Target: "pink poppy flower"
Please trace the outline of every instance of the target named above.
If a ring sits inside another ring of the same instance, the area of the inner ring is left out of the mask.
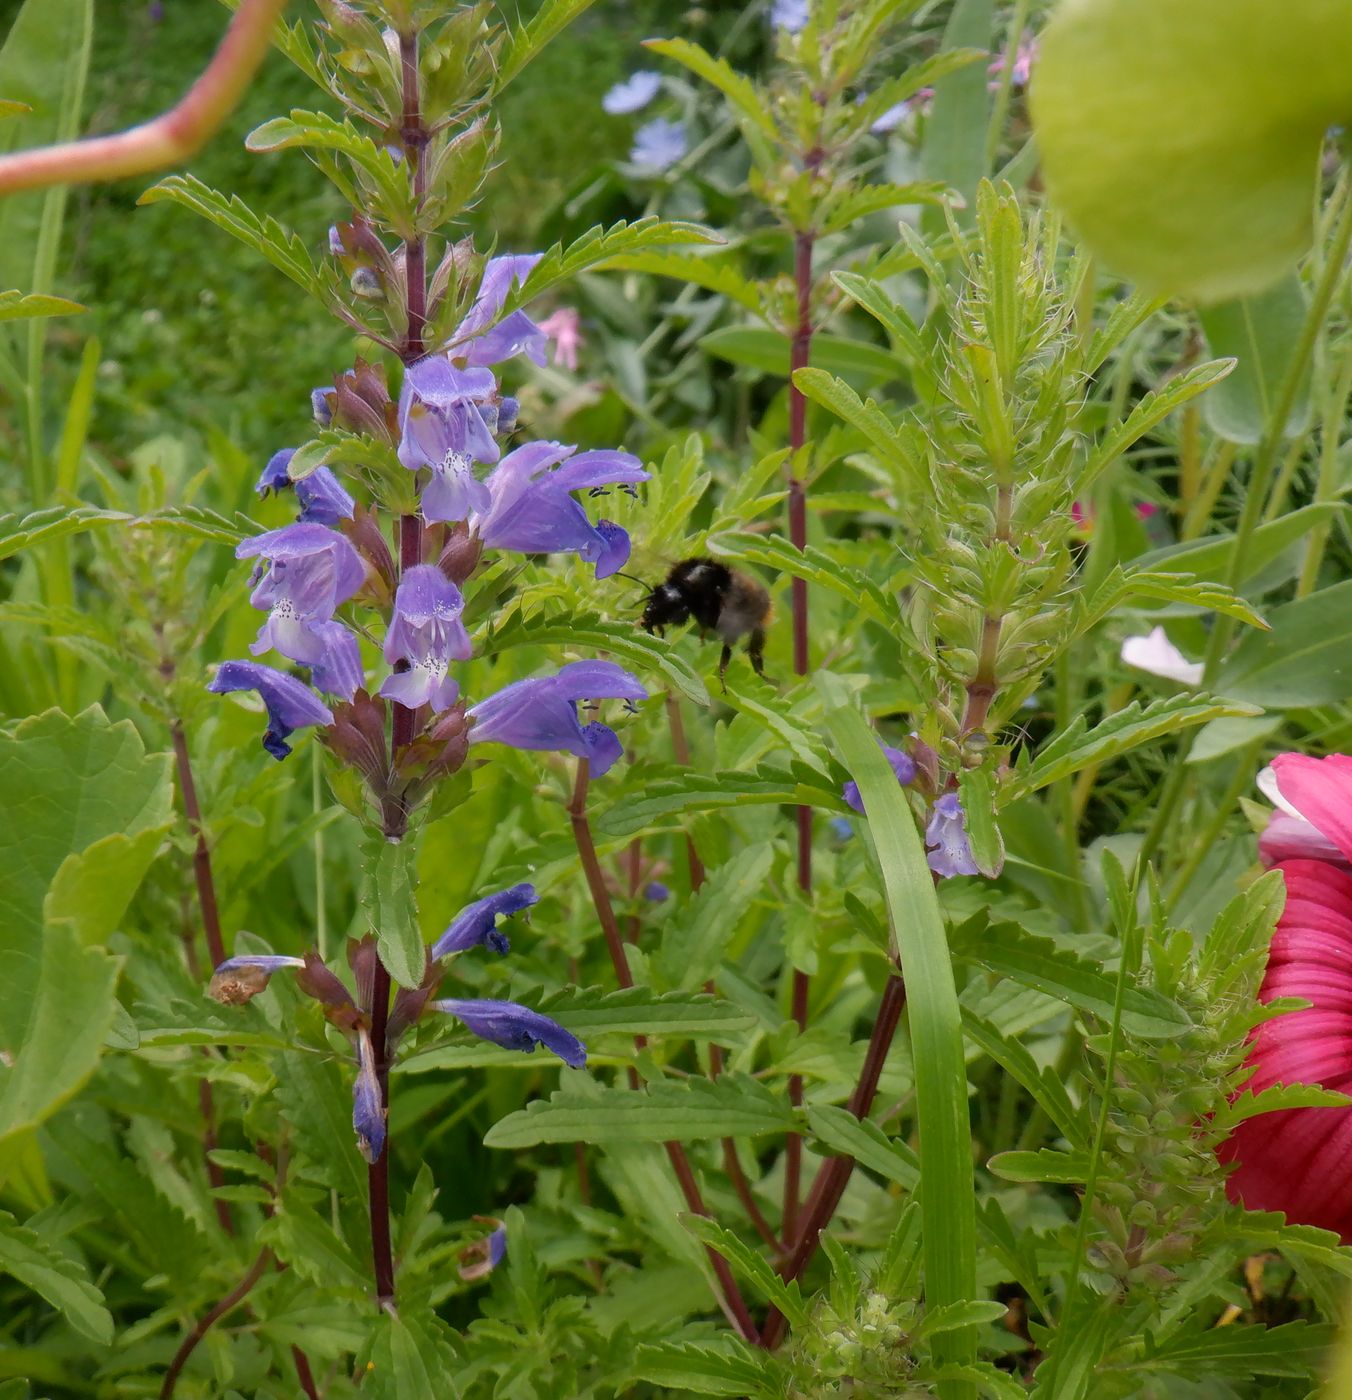
[[[1262,1003],[1293,996],[1312,1003],[1305,1009],[1280,1015],[1258,1027],[1248,1059],[1255,1071],[1244,1087],[1256,1094],[1276,1084],[1309,1084],[1344,1093],[1352,1091],[1352,757],[1338,755],[1322,758],[1283,753],[1260,777],[1259,786],[1280,808],[1259,844],[1263,861],[1283,871],[1287,899],[1275,932],[1259,997]],[[1220,1161],[1238,1163],[1225,1184],[1230,1199],[1250,1209],[1284,1212],[1289,1222],[1318,1226],[1352,1243],[1352,1106],[1281,1110],[1245,1120],[1219,1149]]]

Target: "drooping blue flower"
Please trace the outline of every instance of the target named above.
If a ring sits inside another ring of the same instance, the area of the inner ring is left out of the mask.
[[[243,1005],[264,990],[274,973],[285,968],[305,968],[305,962],[303,958],[275,955],[241,955],[226,959],[215,968],[208,990],[208,995],[225,1005]]]
[[[833,836],[839,841],[844,842],[852,839],[854,832],[854,827],[851,820],[842,816],[833,816],[828,823]]]
[[[954,793],[947,793],[937,799],[925,832],[929,867],[941,877],[980,874],[979,869],[973,857],[966,829],[966,819],[958,795]]]
[[[916,766],[912,758],[902,750],[880,743],[881,748],[901,786],[907,786],[914,781],[916,774]],[[845,784],[842,795],[846,803],[855,811],[864,814],[864,808],[857,783],[852,780]]]
[[[799,33],[806,25],[809,18],[809,0],[772,0],[769,17],[772,26],[793,33]]]
[[[290,477],[287,469],[297,449],[283,449],[271,457],[257,483],[257,493],[264,497],[271,491],[279,492],[294,486],[301,509],[299,520],[305,523],[335,525],[341,520],[354,518],[355,502],[328,468],[321,467],[295,483]]]
[[[367,1162],[373,1164],[379,1160],[384,1147],[386,1135],[386,1115],[369,1031],[362,1027],[357,1034],[358,1069],[354,1084],[353,1124],[360,1153]]]
[[[582,1042],[551,1018],[524,1006],[508,1001],[485,999],[444,999],[429,1002],[431,1008],[456,1017],[474,1034],[504,1048],[532,1052],[541,1044],[573,1068],[582,1068],[586,1060],[586,1049]]]
[[[237,660],[222,663],[206,689],[219,694],[251,690],[258,692],[267,710],[268,724],[262,744],[275,759],[282,760],[292,751],[286,740],[295,730],[312,725],[327,727],[333,724],[333,715],[305,685],[291,676],[256,662]]]
[[[670,898],[671,892],[667,885],[659,881],[651,881],[644,887],[643,897],[650,902],[663,902]]]
[[[256,656],[272,647],[294,661],[309,665],[335,665],[324,637],[315,631],[316,624],[332,621],[337,607],[352,597],[365,581],[366,565],[346,537],[324,525],[299,522],[242,542],[235,551],[240,559],[257,557],[267,562],[249,601],[256,607],[270,612],[251,649]]]
[[[688,148],[686,130],[683,123],[658,117],[646,123],[636,132],[629,156],[630,163],[646,171],[658,172],[666,170],[684,157]]]
[[[509,942],[504,932],[496,926],[498,916],[510,917],[537,903],[539,897],[532,884],[520,883],[508,889],[484,897],[463,908],[431,948],[431,957],[434,962],[441,958],[483,944],[502,956],[509,952]]]
[[[321,650],[316,659],[308,661],[313,685],[324,694],[336,696],[345,701],[351,701],[365,679],[358,642],[352,632],[338,620],[309,624],[309,631]]]
[[[646,691],[636,678],[614,662],[594,660],[568,663],[554,675],[517,681],[467,711],[473,722],[469,737],[470,743],[495,742],[526,750],[567,752],[589,760],[592,776],[601,777],[624,752],[618,736],[607,726],[597,721],[582,725],[576,709],[579,701],[613,698],[631,702],[648,698]]]
[[[605,578],[623,567],[629,556],[629,537],[621,527],[603,519],[594,526],[572,492],[585,489],[594,493],[609,485],[631,486],[650,478],[635,456],[615,450],[588,451],[574,456],[576,447],[541,440],[520,446],[501,460],[486,480],[489,502],[471,517],[470,526],[487,547],[534,553],[573,552],[596,566],[596,577]]]
[[[448,709],[458,699],[459,685],[448,673],[450,660],[464,660],[471,655],[470,639],[460,619],[465,603],[460,591],[435,564],[422,564],[406,569],[399,584],[383,653],[388,663],[408,662],[408,669],[390,675],[381,686],[379,694],[411,709],[429,704],[436,714]]]
[[[602,98],[602,108],[609,115],[627,115],[638,111],[649,104],[660,90],[661,78],[658,73],[651,71],[637,71],[628,78],[612,86]]]
[[[498,256],[487,261],[474,303],[451,337],[447,350],[450,358],[470,366],[491,366],[522,353],[541,368],[547,363],[546,349],[548,336],[523,312],[519,310],[497,320],[514,284],[523,283],[540,259],[540,254]]]
[[[487,1223],[492,1223],[496,1226],[488,1236],[471,1242],[460,1251],[460,1262],[457,1271],[463,1281],[470,1282],[486,1277],[500,1264],[507,1254],[508,1238],[506,1225],[492,1217],[475,1216],[475,1219]]]

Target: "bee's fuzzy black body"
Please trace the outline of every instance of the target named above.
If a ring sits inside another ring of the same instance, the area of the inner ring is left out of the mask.
[[[764,629],[771,615],[771,600],[765,587],[747,575],[708,558],[691,558],[674,565],[666,580],[652,589],[645,602],[640,624],[649,632],[661,633],[666,626],[677,626],[693,619],[702,631],[716,631],[724,643],[718,671],[722,681],[732,656],[732,645],[747,636],[747,654],[757,675],[763,676]]]

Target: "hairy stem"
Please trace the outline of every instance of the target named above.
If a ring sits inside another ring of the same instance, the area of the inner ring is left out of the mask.
[[[822,1232],[833,1217],[856,1165],[853,1157],[829,1157],[819,1171],[805,1204],[801,1228],[789,1254],[779,1266],[779,1274],[787,1281],[795,1280],[801,1276],[817,1250]],[[886,984],[857,1084],[847,1105],[848,1111],[861,1121],[867,1116],[875,1099],[879,1080],[905,1004],[906,990],[900,974],[893,974]],[[785,1319],[772,1308],[761,1335],[762,1345],[775,1347],[784,1335]]]
[[[598,857],[586,809],[586,801],[589,785],[589,762],[584,758],[579,758],[573,793],[567,809],[574,837],[597,917],[603,932],[617,981],[623,989],[634,986],[626,951]],[[706,1252],[721,1289],[720,1306],[745,1340],[756,1341],[758,1334],[756,1326],[727,1263],[718,1253],[706,1246]],[[664,1145],[688,1207],[693,1213],[709,1216],[683,1145],[672,1140]],[[630,1088],[638,1090],[640,1082],[637,1072],[631,1064],[626,1071]],[[639,1051],[647,1047],[646,1036],[634,1035],[634,1045]]]

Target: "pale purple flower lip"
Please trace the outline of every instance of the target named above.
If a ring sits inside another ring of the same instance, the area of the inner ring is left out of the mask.
[[[445,355],[432,355],[409,366],[405,373],[398,405],[399,442],[396,454],[403,465],[411,470],[426,466],[435,471],[444,468],[451,453],[468,455],[473,460],[495,462],[501,454],[484,414],[498,390],[493,371],[483,367],[456,368]]]
[[[508,917],[524,910],[538,902],[538,894],[530,883],[521,883],[510,888],[484,897],[465,907],[432,946],[430,955],[434,962],[448,955],[461,952],[483,943],[503,956],[509,951],[508,938],[496,925],[497,916]]]
[[[541,1044],[573,1068],[584,1067],[587,1052],[581,1041],[549,1017],[513,1002],[487,999],[444,999],[429,1002],[431,1008],[456,1017],[474,1034],[504,1048],[532,1052]]]
[[[354,518],[355,502],[328,468],[322,467],[295,483],[290,479],[288,468],[296,449],[280,450],[271,457],[259,479],[256,488],[260,496],[294,487],[301,507],[300,522],[335,526],[340,520]]]
[[[916,774],[916,766],[912,758],[902,750],[887,745],[879,744],[901,786],[907,786],[914,781]],[[852,780],[845,784],[842,794],[844,800],[854,811],[864,814],[864,808],[857,783]]]
[[[312,684],[322,692],[350,702],[365,680],[359,646],[355,636],[338,620],[308,624],[309,633],[319,648],[318,654],[305,662],[310,666]]]
[[[545,366],[547,336],[524,312],[516,311],[496,321],[514,284],[524,283],[542,254],[501,255],[491,259],[485,266],[476,300],[452,336],[447,352],[452,359],[462,360],[469,366],[492,365],[522,353],[540,367]]]
[[[957,793],[947,793],[937,799],[925,833],[930,868],[941,877],[980,874],[973,856],[966,830],[966,819]]]
[[[389,663],[408,662],[409,669],[391,675],[380,687],[380,694],[412,709],[429,704],[437,714],[454,704],[460,691],[457,682],[448,675],[449,661],[467,659],[471,653],[470,640],[460,618],[465,603],[459,589],[433,563],[410,567],[404,574],[396,593],[393,615],[384,645],[384,657]]]
[[[378,1161],[384,1148],[386,1133],[386,1119],[369,1031],[362,1027],[357,1036],[358,1072],[354,1082],[353,1124],[360,1153],[369,1164]]]
[[[684,157],[688,148],[687,135],[683,123],[656,117],[637,130],[629,156],[630,163],[642,169],[657,172],[664,171]]]
[[[534,553],[572,552],[595,566],[597,578],[607,577],[623,567],[629,556],[629,539],[624,529],[604,519],[593,525],[572,492],[585,489],[594,495],[615,484],[626,490],[650,478],[634,455],[615,450],[590,451],[574,455],[576,447],[540,440],[518,447],[499,462],[486,481],[489,503],[470,518],[471,527],[487,547]]]
[[[659,73],[644,70],[635,72],[628,78],[612,86],[602,98],[602,110],[611,115],[627,115],[638,111],[649,104],[660,90],[661,80]]]
[[[648,698],[646,691],[636,678],[615,663],[603,661],[579,661],[564,666],[553,676],[530,678],[510,685],[467,711],[474,722],[470,732],[470,743],[499,742],[519,749],[568,752],[589,760],[592,776],[601,777],[623,753],[622,745],[613,731],[597,721],[582,726],[576,710],[579,701],[613,698],[631,702]]]
[[[256,690],[264,702],[268,715],[268,726],[263,739],[264,748],[280,761],[292,751],[286,740],[297,729],[311,725],[330,726],[334,716],[305,685],[291,676],[259,663],[238,660],[222,663],[206,689],[219,694],[248,690]]]

